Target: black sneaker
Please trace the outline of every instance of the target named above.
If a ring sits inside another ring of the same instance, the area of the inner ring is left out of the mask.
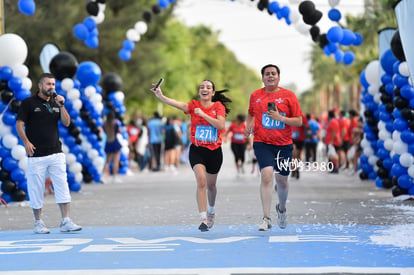
[[[206,223],[202,222],[199,226],[199,228],[198,229],[202,232],[208,231],[209,229]]]

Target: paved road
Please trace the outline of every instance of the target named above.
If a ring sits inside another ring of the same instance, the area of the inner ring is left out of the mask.
[[[357,176],[351,176],[347,173],[329,174],[322,172],[303,172],[300,179],[290,179],[290,191],[288,204],[289,226],[284,231],[274,226],[270,232],[257,232],[257,225],[261,219],[261,207],[259,195],[259,176],[250,174],[250,164],[246,165],[247,174],[236,176],[229,145],[224,145],[224,164],[218,180],[218,194],[216,208],[216,224],[210,232],[202,233],[197,230],[198,216],[195,198],[195,183],[193,173],[187,165],[180,166],[177,174],[165,172],[132,173],[124,177],[121,184],[84,184],[81,191],[73,194],[71,217],[85,228],[77,234],[62,234],[58,232],[59,212],[52,195],[47,195],[44,208],[44,221],[52,229],[52,234],[40,236],[32,233],[33,221],[31,210],[25,203],[13,204],[6,208],[0,206],[0,274],[27,274],[22,271],[54,274],[64,271],[68,274],[91,273],[97,270],[102,274],[308,274],[344,274],[414,274],[414,207],[412,201],[400,201],[393,198],[389,190],[377,189],[372,181],[360,181]],[[408,245],[399,245],[385,240],[392,230],[403,230]],[[277,219],[273,209],[273,220]]]

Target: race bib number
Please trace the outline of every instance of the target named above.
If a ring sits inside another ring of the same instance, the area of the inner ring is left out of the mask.
[[[285,123],[277,120],[271,119],[273,118],[268,117],[267,113],[263,113],[262,116],[262,124],[263,128],[268,129],[284,129],[285,127]],[[283,116],[285,116],[285,113],[279,113]]]
[[[240,141],[244,140],[244,134],[239,133],[235,133],[233,137],[234,140]]]
[[[299,131],[292,131],[292,138],[295,139],[299,138]]]
[[[218,133],[217,128],[214,127],[210,125],[197,125],[196,128],[195,138],[197,141],[204,142],[213,142],[217,141]]]

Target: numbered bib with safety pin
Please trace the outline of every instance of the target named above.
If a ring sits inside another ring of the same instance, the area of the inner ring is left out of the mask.
[[[217,128],[214,127],[210,125],[197,125],[196,128],[195,138],[197,141],[204,142],[213,142],[217,141],[218,133]]]
[[[273,118],[268,117],[267,113],[263,113],[262,116],[262,124],[263,128],[268,129],[284,129],[285,127],[285,123],[277,120],[271,119]],[[280,115],[285,116],[285,113],[280,113]]]

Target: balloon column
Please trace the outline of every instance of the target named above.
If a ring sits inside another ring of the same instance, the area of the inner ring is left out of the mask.
[[[134,27],[127,30],[126,34],[126,38],[123,42],[122,47],[118,53],[119,58],[123,61],[127,61],[131,59],[131,53],[135,48],[135,43],[140,41],[142,35],[146,33],[148,28],[147,23],[151,22],[153,14],[158,15],[162,10],[167,8],[171,4],[175,2],[175,0],[159,0],[157,4],[152,6],[151,11],[145,10],[142,15],[144,21],[139,21],[135,23]]]
[[[15,125],[17,112],[22,100],[31,95],[30,90],[32,84],[28,76],[28,68],[22,63],[26,60],[27,54],[27,45],[21,37],[15,34],[8,33],[0,36],[0,139],[0,182],[2,194],[2,199],[7,202],[25,200],[27,195],[27,180],[25,174],[27,167],[27,159],[25,149],[20,140],[18,139]]]
[[[104,0],[95,0],[93,1],[89,1],[86,7],[87,13],[88,11],[89,16],[84,19],[82,23],[76,24],[73,29],[73,33],[75,37],[84,42],[85,45],[90,48],[97,48],[99,45],[99,40],[98,38],[99,32],[97,28],[97,25],[103,22],[105,17],[104,13],[106,5]]]

